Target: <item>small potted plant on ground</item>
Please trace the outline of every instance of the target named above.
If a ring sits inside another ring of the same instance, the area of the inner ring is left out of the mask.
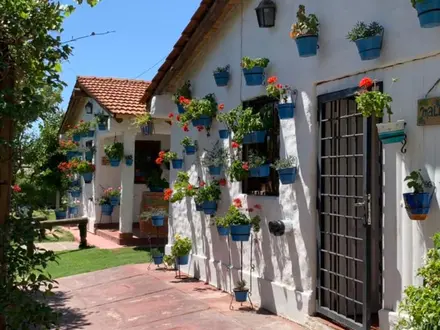
[[[230,231],[229,224],[229,218],[226,216],[222,216],[224,217],[216,217],[215,222],[219,236],[228,236]]]
[[[133,155],[125,155],[124,158],[125,158],[125,162],[126,166],[132,166],[133,164]]]
[[[384,115],[384,108],[387,112],[389,122],[376,124],[378,130],[379,138],[383,144],[398,143],[402,142],[405,138],[405,120],[399,120],[396,122],[391,122],[391,116],[393,113],[391,109],[391,103],[393,100],[389,94],[379,91],[377,87],[376,82],[366,76],[360,81],[359,85],[360,91],[357,92],[356,101],[359,110],[365,118],[374,115],[378,118],[382,118]]]
[[[246,287],[246,281],[242,280],[241,280],[239,281],[238,281],[235,288],[234,289],[235,300],[238,302],[246,302],[248,298],[249,289],[247,288]]]
[[[268,78],[267,82],[268,82],[266,89],[268,95],[279,100],[278,107],[278,115],[280,120],[292,118],[294,117],[294,113],[297,94],[297,90],[293,90],[287,85],[283,85],[278,83],[278,78],[275,76]]]
[[[291,30],[290,37],[296,41],[297,46],[300,57],[308,57],[317,55],[318,44],[319,22],[317,17],[313,14],[306,15],[304,5],[300,5],[297,14],[297,23],[293,24]]]
[[[142,133],[146,136],[151,135],[153,132],[153,123],[151,115],[149,112],[145,112],[139,115],[138,115],[134,118],[133,123],[137,128],[140,128]]]
[[[287,158],[283,159],[276,160],[274,164],[271,165],[274,169],[278,171],[278,173],[280,180],[282,184],[291,184],[295,182],[297,173],[297,161],[296,157],[292,156],[288,156]]]
[[[151,219],[152,223],[152,225],[156,227],[160,227],[164,225],[165,219],[165,218],[168,214],[167,210],[163,208],[151,208],[146,211],[145,211],[141,214],[141,218],[146,219]]]
[[[360,56],[363,61],[376,59],[380,57],[381,50],[382,46],[384,27],[377,22],[373,22],[368,25],[363,22],[358,22],[347,35],[347,39],[353,42],[355,42]]]
[[[261,219],[258,215],[254,216],[251,216],[244,213],[246,210],[242,210],[242,203],[240,199],[236,198],[233,202],[225,216],[228,218],[228,222],[230,226],[231,237],[233,241],[248,241],[250,237],[251,228],[253,228],[254,232],[258,232],[260,229],[260,223]],[[252,208],[247,211],[250,212],[256,211]]]
[[[95,165],[87,161],[81,161],[77,166],[77,171],[83,178],[85,183],[87,184],[91,183],[93,178],[93,174],[95,171]]]
[[[185,106],[192,97],[191,90],[191,84],[189,80],[188,80],[180,87],[172,97],[173,102],[177,105],[178,111],[178,113],[183,114],[185,111],[184,104]]]
[[[202,165],[209,168],[209,175],[220,175],[223,167],[228,164],[228,150],[222,146],[217,141],[212,150],[207,150],[202,160]]]
[[[110,161],[110,165],[113,167],[118,167],[120,164],[121,159],[124,157],[124,147],[123,143],[119,142],[114,142],[113,144],[107,145],[104,146],[104,151]]]
[[[249,157],[248,161],[249,167],[249,176],[252,177],[256,177],[260,178],[267,177],[270,175],[270,164],[266,163],[267,160],[266,157],[258,153],[251,150],[249,152]]]
[[[98,123],[98,128],[100,131],[104,131],[107,130],[108,120],[109,116],[106,114],[102,112],[95,114],[97,125]]]
[[[120,203],[121,191],[121,187],[117,188],[114,188],[110,187],[104,190],[104,196],[108,197],[108,201],[109,200],[111,205],[114,206],[118,206]]]
[[[184,148],[187,155],[194,155],[196,151],[196,144],[190,137],[186,136],[181,140],[181,144]]]
[[[102,215],[107,216],[111,216],[113,212],[113,206],[111,203],[109,196],[104,193],[104,195],[99,199],[98,203],[101,207],[101,211]]]
[[[226,65],[225,67],[217,67],[215,71],[213,73],[217,87],[223,87],[228,85],[229,80],[230,76],[229,72],[230,68],[230,65]]]
[[[74,200],[70,202],[69,201],[68,208],[68,212],[70,217],[73,216],[77,215],[79,213],[79,209],[80,201],[78,200]]]
[[[197,193],[200,194],[200,198],[204,201],[202,205],[203,211],[206,215],[214,215],[217,210],[217,203],[220,199],[221,195],[221,191],[219,183],[217,180],[213,180],[212,182],[203,186],[198,189]]]
[[[162,252],[158,249],[157,248],[153,248],[151,251],[151,254],[155,265],[159,265],[163,263],[164,256]]]
[[[192,243],[190,239],[176,234],[174,238],[175,238],[175,240],[171,250],[172,255],[176,258],[176,263],[179,265],[187,265],[189,260],[189,252],[191,251],[192,247]]]
[[[252,59],[249,57],[242,57],[241,65],[247,86],[255,86],[262,85],[264,81],[264,72],[266,68],[270,62],[270,60],[266,58],[258,58]]]
[[[71,195],[71,197],[75,198],[79,198],[81,195],[81,187],[79,186],[74,186],[70,187],[69,191]]]
[[[431,28],[435,27],[440,26],[440,0],[411,0],[412,6],[417,10],[420,26],[423,28]]]
[[[427,218],[430,208],[431,201],[433,196],[434,191],[433,193],[426,192],[426,189],[432,189],[433,185],[431,181],[426,181],[423,177],[420,170],[416,171],[412,171],[409,176],[405,178],[408,188],[415,190],[413,193],[404,193],[403,196],[406,208],[410,219],[415,220],[424,220]]]
[[[167,180],[161,177],[162,175],[162,170],[160,169],[154,169],[148,172],[148,176],[146,179],[146,184],[151,192],[163,192],[165,188],[169,188],[169,184]]]

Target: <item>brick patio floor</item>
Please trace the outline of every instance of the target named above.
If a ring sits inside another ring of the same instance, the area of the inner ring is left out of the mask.
[[[193,280],[181,280],[175,279],[173,271],[158,270],[153,265],[149,271],[147,265],[128,265],[90,273],[63,278],[58,280],[59,286],[53,299],[53,305],[63,313],[63,324],[61,329],[133,329],[214,330],[266,329],[283,330],[302,330],[301,326],[271,314],[264,310],[251,311],[247,304],[240,307],[239,303],[234,303],[235,309],[229,310],[231,296],[209,285]]]

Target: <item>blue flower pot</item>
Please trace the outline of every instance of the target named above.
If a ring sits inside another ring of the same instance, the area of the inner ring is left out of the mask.
[[[147,136],[152,134],[153,128],[152,122],[148,124],[141,127],[141,131],[143,134],[143,135]]]
[[[191,121],[191,122],[194,128],[195,127],[196,127],[200,125],[200,120],[198,119],[194,119],[192,120]]]
[[[176,263],[179,265],[187,265],[189,261],[189,255],[185,255],[187,256],[180,256],[176,258]]]
[[[381,34],[376,36],[367,38],[359,39],[355,41],[357,47],[362,61],[372,60],[375,59],[379,58],[381,53],[382,43],[383,38]]]
[[[217,226],[217,228],[219,236],[228,236],[229,234],[229,227]]]
[[[177,104],[177,109],[179,114],[181,114],[185,113],[185,109],[184,109],[183,105],[179,104]]]
[[[98,128],[100,131],[104,131],[107,130],[107,125],[104,123],[98,123]]]
[[[234,293],[236,302],[246,302],[248,298],[248,290],[244,291],[239,291],[234,289]]]
[[[72,138],[74,142],[80,142],[81,138],[81,134],[73,134]]]
[[[133,164],[133,159],[125,159],[125,162],[126,166],[132,166]]]
[[[110,159],[110,163],[111,167],[118,167],[120,164],[120,160],[118,159]]]
[[[414,220],[425,220],[430,210],[431,201],[434,194],[426,193],[421,193],[417,194],[413,193],[404,193],[403,195],[406,208],[411,219]]]
[[[212,123],[212,117],[205,115],[201,115],[198,119],[199,126],[210,127],[211,127]]]
[[[206,215],[213,215],[216,213],[217,209],[217,202],[215,201],[204,201],[202,205],[203,211]]]
[[[220,166],[210,166],[208,167],[209,171],[209,174],[212,175],[220,175],[221,173],[222,167]]]
[[[111,197],[110,198],[110,204],[113,206],[118,206],[120,203],[120,196],[113,196]]]
[[[74,207],[68,207],[68,210],[69,216],[76,215],[78,214],[78,207],[76,206]]]
[[[92,182],[93,178],[93,173],[91,172],[89,173],[83,173],[82,175],[85,183],[88,184]]]
[[[68,161],[72,160],[74,157],[75,159],[75,157],[77,153],[76,151],[67,151],[66,156]]]
[[[56,220],[65,219],[67,218],[67,212],[65,211],[55,211],[56,219]]]
[[[214,78],[217,86],[219,87],[223,87],[228,85],[229,80],[230,76],[229,72],[216,72],[218,73],[214,73]]]
[[[101,211],[102,215],[107,216],[111,216],[113,212],[113,206],[109,204],[104,204],[102,205],[101,206]]]
[[[417,10],[420,26],[423,28],[430,28],[440,26],[440,0],[423,0],[425,1],[416,4],[415,9]]]
[[[294,117],[295,104],[293,103],[279,103],[278,106],[278,115],[280,120],[289,119]]]
[[[219,130],[219,135],[220,139],[228,139],[229,137],[229,130],[225,129],[221,129],[223,130]]]
[[[278,172],[279,177],[282,184],[291,184],[295,182],[296,181],[297,169],[296,167],[292,168],[279,169]]]
[[[196,211],[200,211],[199,212],[203,211],[203,204],[196,204]]]
[[[243,144],[252,144],[253,142],[253,134],[251,133],[247,134],[246,133],[243,137]]]
[[[191,146],[187,146],[183,147],[185,148],[185,153],[188,155],[194,155],[196,151],[196,149],[195,145],[189,145]]]
[[[93,153],[92,151],[89,151],[85,152],[85,160],[90,161],[94,160],[93,159]]]
[[[72,182],[71,180],[70,187],[79,187],[81,185],[80,180],[73,180]]]
[[[307,57],[314,56],[317,54],[318,44],[318,36],[314,35],[309,35],[307,36],[302,36],[298,37],[295,39],[300,57]]]
[[[156,227],[160,227],[164,225],[165,217],[163,216],[152,216],[152,225]]]
[[[149,186],[150,193],[151,192],[164,192],[164,188],[160,187],[153,186]]]
[[[89,133],[88,132],[85,132],[81,133],[81,138],[87,138]]]
[[[264,164],[266,165],[258,166],[260,167],[251,168],[249,172],[251,178],[252,177],[261,177],[259,178],[268,177],[270,174],[270,168],[269,164]]]
[[[264,143],[266,141],[266,137],[267,131],[265,130],[261,130],[263,131],[256,131],[252,133],[252,142],[255,143]]]
[[[243,72],[247,86],[258,86],[263,84],[264,80],[264,68],[262,67],[255,67],[251,69],[244,69],[243,67]]]
[[[182,169],[183,165],[183,159],[175,159],[173,160],[172,161],[172,165],[174,169]]]
[[[163,263],[163,257],[165,256],[161,255],[159,256],[154,256],[152,257],[155,265],[159,265]]]
[[[88,133],[88,137],[93,138],[95,134],[95,130],[89,130]]]
[[[70,191],[71,196],[74,198],[79,198],[81,195],[81,191]]]
[[[251,227],[250,223],[249,225],[232,225],[230,226],[230,230],[232,241],[248,241],[250,237]]]

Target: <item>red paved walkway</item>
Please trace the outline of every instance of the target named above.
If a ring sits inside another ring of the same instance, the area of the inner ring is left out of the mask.
[[[208,285],[199,282],[188,280],[175,280],[174,272],[157,270],[153,265],[151,271],[147,270],[148,265],[130,265],[59,279],[60,288],[56,292],[54,303],[63,314],[63,324],[62,329],[137,329],[212,330],[270,329],[277,330],[302,330],[303,328],[293,323],[270,314],[263,310],[257,311],[251,311],[246,308],[242,310],[229,310],[230,296]],[[234,303],[235,308],[239,308],[240,304]]]

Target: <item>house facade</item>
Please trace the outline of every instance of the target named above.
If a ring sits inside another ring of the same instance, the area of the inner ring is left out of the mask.
[[[219,237],[211,219],[196,210],[192,198],[170,205],[169,250],[177,233],[192,239],[193,247],[189,265],[186,270],[192,275],[226,291],[232,291],[241,271],[249,285],[253,301],[269,310],[304,325],[312,324],[311,315],[318,315],[351,329],[365,329],[377,324],[382,329],[392,329],[397,317],[397,309],[405,286],[423,283],[416,274],[431,243],[431,236],[439,230],[438,194],[434,193],[430,212],[427,221],[413,221],[408,217],[402,195],[409,191],[404,180],[411,171],[421,169],[424,177],[437,184],[440,173],[440,150],[434,139],[440,132],[438,125],[418,125],[418,100],[440,95],[440,91],[435,85],[439,77],[436,69],[440,64],[439,28],[421,28],[416,12],[409,1],[391,0],[386,2],[377,0],[358,2],[340,0],[324,3],[314,1],[276,0],[276,22],[273,28],[259,28],[255,10],[260,0],[204,0],[172,52],[147,89],[143,99],[152,113],[177,113],[170,96],[187,80],[191,81],[193,97],[201,98],[213,92],[219,104],[224,102],[226,112],[244,103],[252,105],[266,95],[265,86],[247,86],[240,65],[242,57],[267,58],[271,61],[265,71],[266,78],[276,76],[281,83],[289,85],[298,91],[294,119],[278,120],[279,134],[273,138],[279,141],[279,157],[294,156],[298,159],[298,176],[295,184],[285,185],[270,182],[278,188],[267,190],[263,185],[240,182],[229,183],[223,188],[217,214],[224,214],[235,198],[240,198],[245,207],[262,206],[261,230],[243,245],[243,256],[241,261],[240,244]],[[376,80],[383,91],[392,95],[393,120],[405,119],[407,137],[403,144],[380,144],[374,119],[364,119],[357,110],[354,98],[360,80],[367,76]],[[296,44],[289,36],[290,27],[295,21],[299,4],[305,4],[306,12],[317,15],[320,25],[317,56],[304,58],[299,56]],[[358,21],[378,22],[385,27],[380,58],[362,62],[355,44],[346,39],[346,35]],[[187,135],[198,142],[199,158],[203,150],[209,150],[219,139],[218,131],[223,126],[214,120],[209,136],[193,128],[187,133],[175,124],[171,128],[170,150],[181,151],[180,141]],[[188,172],[195,186],[200,179],[208,183],[212,179],[197,158],[185,158],[184,171]],[[230,65],[230,79],[227,87],[217,87],[212,74],[216,67]],[[288,219],[293,225],[293,230],[277,237],[269,231],[269,222]],[[175,181],[178,170],[170,169],[170,184]],[[230,140],[221,140],[222,145],[230,148]]]

